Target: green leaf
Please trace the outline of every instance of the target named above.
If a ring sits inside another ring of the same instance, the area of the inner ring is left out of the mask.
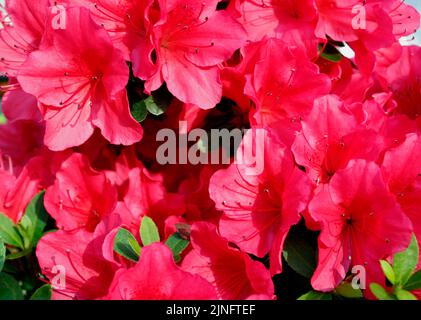
[[[50,285],[49,284],[45,284],[36,290],[30,298],[30,300],[51,300],[52,293],[52,289]]]
[[[346,281],[344,281],[335,289],[335,293],[346,298],[362,298],[363,296],[362,291],[359,289],[355,289],[353,288],[351,283]]]
[[[23,248],[23,243],[18,231],[16,227],[12,221],[7,217],[3,214],[0,213],[0,235],[3,239],[5,243],[19,248]]]
[[[321,56],[325,59],[334,62],[338,62],[342,60],[343,56],[339,53],[329,53],[323,52]]]
[[[142,242],[143,245],[146,246],[152,243],[161,241],[160,240],[160,238],[157,226],[155,224],[152,219],[147,216],[144,216],[141,222],[140,231],[140,235]]]
[[[159,116],[165,113],[172,101],[173,97],[171,93],[167,90],[166,85],[162,85],[159,89],[155,91],[148,97],[144,98],[144,94],[139,94],[137,89],[132,90],[135,92],[129,94],[130,110],[133,117],[139,122],[144,121],[149,113],[155,116]],[[131,85],[128,86],[131,87]]]
[[[2,238],[0,236],[0,272],[2,271],[4,264],[5,260],[6,250],[4,242]]]
[[[186,248],[189,244],[188,240],[182,238],[179,233],[175,233],[169,237],[166,241],[165,244],[171,249],[173,253],[174,259],[177,263],[180,259],[181,254]]]
[[[323,44],[319,44],[318,48],[319,52],[323,49],[325,50],[322,52],[321,53],[321,57],[329,61],[333,62],[337,62],[341,61],[343,57],[339,50],[335,48],[335,46],[329,43],[324,48],[324,45]]]
[[[30,247],[30,236],[32,225],[30,218],[25,215],[26,216],[23,216],[21,220],[16,226],[17,229],[23,241],[23,247],[26,248]]]
[[[395,275],[394,271],[392,267],[388,262],[384,260],[380,260],[381,267],[388,280],[389,280],[391,284],[395,284]]]
[[[20,287],[18,282],[11,276],[5,273],[1,273],[0,276],[0,300],[23,300],[23,295],[21,287]]]
[[[401,289],[396,289],[395,292],[395,294],[399,301],[400,300],[417,300],[417,299],[413,294],[408,291]]]
[[[370,289],[375,296],[380,300],[396,300],[393,295],[392,295],[385,290],[382,286],[376,283],[371,283],[370,285]]]
[[[152,114],[156,116],[158,116],[164,114],[167,108],[165,105],[160,103],[153,95],[150,96],[144,100],[144,102],[148,111]]]
[[[17,274],[19,271],[16,266],[16,265],[7,261],[7,257],[6,255],[6,260],[4,264],[2,272],[4,273],[13,274]]]
[[[300,237],[295,234],[290,233],[285,242],[283,251],[283,255],[285,259],[288,264],[294,271],[303,276],[310,279],[313,273],[316,267],[316,253],[309,243]]]
[[[332,300],[332,296],[330,293],[326,293],[313,291],[310,291],[305,294],[299,297],[297,300]]]
[[[30,248],[14,253],[12,253],[6,256],[6,259],[9,260],[14,260],[19,259],[32,253],[32,249]]]
[[[115,238],[114,243],[114,251],[120,255],[132,261],[136,262],[139,260],[141,248],[139,244],[133,235],[127,230],[123,228],[120,228]]]
[[[404,287],[405,290],[410,290],[408,291],[421,289],[421,270],[418,270],[417,272],[413,274],[407,282]]]
[[[7,123],[7,119],[3,113],[0,113],[0,124],[5,124]]]
[[[18,279],[22,281],[20,284],[20,285],[22,289],[23,290],[27,292],[32,292],[39,286],[39,282],[38,278],[33,276],[33,274],[25,274],[20,278]]]
[[[395,274],[396,280],[396,285],[405,285],[408,280],[415,269],[418,262],[419,250],[417,240],[413,234],[410,244],[407,249],[394,255],[393,262],[393,269]]]
[[[145,103],[144,100],[141,100],[134,103],[131,108],[131,113],[134,119],[139,122],[143,122],[147,117],[148,113],[148,111]]]
[[[30,248],[35,247],[41,237],[46,226],[48,218],[48,214],[44,206],[44,199],[45,191],[42,191],[33,198],[29,204],[26,209],[25,214],[21,221],[18,225],[21,235],[23,236],[25,248]]]

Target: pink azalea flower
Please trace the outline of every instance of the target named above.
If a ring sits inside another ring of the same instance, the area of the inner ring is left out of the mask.
[[[316,11],[312,0],[293,1],[279,0],[258,1],[252,0],[236,0],[230,2],[229,10],[236,12],[238,16],[238,21],[240,21],[247,31],[251,41],[259,41],[266,37],[272,37],[285,39],[294,33],[308,39],[315,38],[314,31],[316,20]]]
[[[311,193],[310,183],[305,174],[295,166],[291,152],[285,146],[275,130],[268,129],[265,140],[264,146],[256,143],[254,139],[254,130],[248,131],[237,153],[243,153],[245,146],[249,147],[256,144],[256,154],[264,157],[264,171],[259,174],[253,173],[248,165],[253,163],[252,159],[247,159],[248,154],[242,164],[233,164],[227,169],[218,171],[212,176],[209,189],[211,198],[215,201],[217,209],[223,211],[219,227],[222,236],[235,244],[242,250],[262,258],[270,252],[271,264],[270,268],[272,275],[282,272],[282,250],[284,241],[291,226],[299,222],[301,212],[305,210]]]
[[[111,184],[106,177],[104,173],[98,172],[92,169],[86,157],[81,154],[74,153],[62,163],[60,169],[56,172],[54,184],[47,189],[45,196],[45,206],[50,215],[55,219],[58,227],[64,230],[72,230],[80,228],[85,228],[90,231],[93,231],[98,223],[115,208],[117,200],[117,191]]]
[[[320,189],[309,204],[309,212],[312,218],[321,224],[321,232],[318,243],[319,251],[318,265],[311,281],[313,288],[320,291],[329,291],[334,289],[343,279],[352,266],[359,265],[364,266],[367,271],[367,285],[373,281],[380,283],[385,282],[378,261],[404,249],[409,245],[412,229],[411,222],[402,211],[392,194],[388,190],[382,177],[380,169],[375,163],[364,160],[352,160],[345,169],[339,171],[333,176],[328,185]]]
[[[217,1],[200,2],[193,0],[164,1],[159,1],[161,12],[161,18],[153,28],[153,39],[156,52],[156,73],[146,82],[145,87],[148,92],[158,89],[165,81],[170,92],[183,102],[194,104],[204,109],[212,108],[220,101],[222,94],[222,85],[220,79],[220,71],[218,65],[230,58],[234,51],[245,44],[246,33],[240,24],[233,19],[226,11],[216,11]]]
[[[65,300],[70,299],[80,300],[101,298],[107,294],[115,273],[118,268],[117,264],[107,261],[104,257],[102,249],[102,244],[106,235],[99,226],[97,232],[91,233],[84,229],[68,232],[62,230],[45,235],[40,241],[37,247],[36,254],[43,274],[48,278],[52,285],[53,289],[53,299]]]
[[[412,6],[407,4],[403,1],[399,0],[395,0],[391,1],[384,1],[381,5],[385,5],[385,9],[389,16],[392,20],[393,26],[393,33],[398,41],[402,37],[410,35],[416,32],[420,25],[420,15],[416,9]]]
[[[150,76],[154,70],[154,66],[150,56],[153,49],[153,45],[150,36],[150,30],[152,26],[151,16],[158,15],[158,11],[155,15],[153,8],[151,8],[153,1],[151,0],[142,1],[132,0],[67,0],[62,0],[68,7],[81,6],[90,10],[93,18],[97,23],[103,26],[108,32],[114,45],[122,52],[126,60],[132,62],[134,75],[144,79]]]
[[[416,237],[420,242],[421,236],[421,160],[421,137],[413,133],[407,135],[406,140],[399,146],[386,152],[382,166],[382,171],[391,192],[394,194],[402,209],[411,220],[413,224]]]
[[[253,68],[250,75],[246,76],[247,81],[244,92],[251,98],[256,105],[256,115],[254,115],[258,123],[269,125],[284,118],[297,118],[304,117],[310,112],[314,99],[330,92],[330,80],[326,75],[320,74],[318,66],[310,62],[305,51],[294,46],[290,46],[282,40],[270,39],[263,42],[257,47],[259,51],[249,52],[253,55],[249,58],[246,55],[245,59],[249,59]]]
[[[35,249],[37,259],[27,270],[41,269],[41,280],[51,285],[54,299],[167,299],[171,300],[210,299],[276,299],[275,293],[286,291],[284,300],[306,288],[289,276],[294,271],[300,274],[290,253],[290,231],[303,230],[304,242],[318,235],[317,266],[309,282],[316,291],[328,292],[335,299],[343,293],[336,287],[357,273],[366,299],[374,298],[368,287],[375,281],[389,290],[379,259],[390,259],[407,247],[413,233],[421,242],[421,47],[404,45],[420,25],[420,16],[416,9],[399,0],[0,0],[0,214],[12,220],[25,243],[22,250],[30,255],[26,213],[33,197],[44,191],[43,204],[50,216]],[[141,247],[138,258],[130,259],[114,245],[121,227],[130,232]],[[231,135],[229,144],[214,148],[215,128],[224,136],[232,129],[249,129],[240,140]],[[144,231],[146,216],[153,220],[161,241],[149,245]],[[168,150],[168,157],[175,155],[179,163],[162,165],[159,153],[174,142],[175,150]],[[188,242],[181,253],[167,241],[176,234]],[[204,137],[197,141],[197,128],[213,139],[211,148],[203,155]],[[235,152],[228,163],[213,164],[216,155],[225,159],[228,149]],[[18,249],[6,243],[7,258]],[[283,259],[289,264],[285,274],[278,276],[283,270]],[[421,290],[411,290],[419,299]],[[22,292],[26,300],[32,291]],[[21,281],[20,273],[10,275]],[[58,231],[50,229],[54,221]]]
[[[105,171],[106,175],[117,188],[119,196],[119,200],[123,202],[132,215],[133,224],[139,226],[141,218],[146,215],[151,217],[161,230],[163,230],[166,218],[172,215],[180,216],[185,212],[185,208],[182,196],[172,192],[166,192],[164,177],[162,173],[156,173],[149,171],[141,161],[137,158],[133,148],[124,151],[115,161],[115,168]]]
[[[342,58],[340,62],[336,62],[330,61],[322,57],[319,57],[316,62],[320,68],[320,72],[328,75],[332,82],[332,89],[331,93],[338,96],[347,103],[363,102],[372,86],[374,82],[372,78],[368,78],[356,69],[354,68],[353,64],[350,60]]]
[[[219,236],[215,225],[203,222],[198,222],[192,225],[191,234],[191,239],[193,250],[183,259],[182,268],[187,271],[201,276],[215,285],[219,298],[226,300],[238,300],[245,299],[252,295],[262,295],[271,298],[275,292],[269,271],[260,262],[254,261],[245,253],[238,250],[230,246],[226,240]]]
[[[50,8],[49,6],[50,0],[41,0],[37,1],[27,0],[7,0],[5,8],[6,16],[2,17],[2,28],[0,32],[0,71],[10,76],[15,76],[19,70],[21,66],[26,60],[31,52],[35,51],[39,48],[45,29]]]
[[[328,36],[334,40],[348,42],[355,53],[355,61],[361,71],[365,76],[369,76],[373,69],[375,62],[375,58],[372,51],[381,48],[389,47],[395,41],[395,37],[393,33],[393,22],[380,3],[385,1],[371,0],[372,1],[351,0],[317,0],[315,2],[319,16],[318,23],[315,32],[319,38],[325,38]]]
[[[104,137],[114,144],[131,144],[141,139],[142,129],[130,114],[125,88],[128,78],[128,70],[121,52],[114,48],[106,31],[94,23],[87,9],[81,8],[69,8],[67,12],[67,27],[63,30],[56,30],[51,27],[47,29],[44,41],[40,50],[32,53],[19,71],[18,80],[25,91],[34,95],[42,105],[43,116],[46,121],[46,130],[45,143],[51,150],[63,150],[69,147],[81,145],[92,135],[95,126],[100,128]]]
[[[17,223],[21,218],[26,207],[29,202],[39,191],[49,178],[49,165],[43,155],[42,137],[44,132],[44,125],[30,120],[15,120],[17,121],[0,126],[0,173],[2,177],[0,184],[0,212],[1,212]]]
[[[383,147],[383,139],[373,130],[368,130],[359,124],[352,113],[337,96],[326,96],[315,101],[313,109],[310,114],[302,123],[302,132],[298,134],[292,147],[292,150],[296,158],[297,162],[305,167],[313,182],[317,184],[327,182],[334,174],[338,170],[346,167],[348,163],[351,159],[363,159],[376,161],[379,157]]]
[[[216,210],[214,202],[209,198],[209,184],[211,176],[219,169],[219,166],[208,165],[203,167],[197,174],[192,174],[190,177],[186,177],[180,184],[178,192],[183,195],[185,206],[185,211],[183,215],[188,221],[208,221],[217,224],[220,217],[220,212]]]
[[[110,288],[109,299],[138,300],[154,300],[158,299],[167,300],[211,300],[216,299],[216,293],[214,288],[210,283],[200,276],[192,274],[183,270],[174,263],[171,250],[163,244],[156,243],[142,248],[141,256],[139,262],[132,268],[126,270],[122,269],[118,271]]]
[[[38,106],[36,98],[32,95],[25,92],[21,89],[17,89],[6,92],[2,98],[2,110],[6,118],[11,122],[19,120],[32,120],[37,122],[41,122],[41,115]]]
[[[392,21],[380,4],[382,2],[391,2],[391,0],[382,1],[376,0],[363,1],[357,0],[316,0],[315,3],[319,17],[317,26],[315,32],[319,38],[326,38],[327,35],[334,40],[350,42],[362,39],[370,44],[371,48],[375,48],[388,47],[393,43],[394,39],[392,31]],[[360,16],[365,18],[358,19],[357,13],[360,13],[356,9],[363,10],[364,15]]]
[[[385,70],[380,71],[383,86],[386,91],[392,91],[394,100],[398,103],[393,113],[404,113],[412,119],[414,119],[421,116],[421,68],[418,62],[421,58],[421,48],[416,46],[402,47],[402,54],[398,60],[385,68]]]

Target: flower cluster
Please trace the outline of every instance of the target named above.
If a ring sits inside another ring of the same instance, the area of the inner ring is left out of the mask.
[[[307,281],[316,292],[331,292],[351,279],[353,267],[360,266],[364,272],[364,296],[373,299],[369,283],[387,284],[379,260],[392,261],[393,256],[409,246],[413,234],[421,240],[421,47],[401,45],[419,28],[420,17],[416,9],[400,0],[203,0],[5,0],[0,31],[0,71],[3,75],[2,111],[6,120],[0,127],[0,216],[8,218],[24,244],[20,245],[3,236],[7,251],[12,255],[29,249],[23,230],[28,230],[28,209],[35,196],[42,200],[41,209],[49,213],[45,230],[33,244],[41,278],[52,286],[54,299],[275,299],[285,294],[279,276],[295,266],[290,248],[314,244],[315,263]],[[201,138],[183,143],[182,136],[199,129],[203,131],[247,129],[238,144],[230,142],[227,148],[211,148]],[[162,128],[177,132],[175,151],[176,163],[163,165],[156,156],[163,143],[157,139]],[[184,154],[201,153],[202,160],[228,153],[229,162],[181,161]]]

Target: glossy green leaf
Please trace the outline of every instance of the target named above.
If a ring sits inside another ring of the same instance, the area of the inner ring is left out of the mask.
[[[141,248],[139,244],[133,235],[127,230],[123,228],[120,228],[114,240],[114,251],[120,255],[132,261],[137,262],[140,256]]]
[[[363,297],[362,291],[359,289],[355,289],[353,288],[351,283],[346,281],[344,281],[335,289],[335,293],[346,298],[352,298],[354,299]]]
[[[411,291],[412,290],[416,290],[421,289],[421,270],[418,270],[417,272],[413,274],[407,282],[404,287],[404,289]]]
[[[8,263],[7,259],[7,255],[6,258],[6,260],[4,264],[2,272],[5,272],[11,274],[15,274],[19,272],[16,266],[12,263]]]
[[[145,99],[144,102],[148,111],[153,115],[158,116],[159,116],[165,113],[171,102],[173,97],[172,96],[169,92],[163,88],[163,87],[152,93],[152,95]]]
[[[147,216],[144,216],[142,219],[140,229],[140,237],[143,245],[146,246],[150,244],[155,242],[159,242],[160,240],[159,232],[157,227],[153,220]]]
[[[3,239],[5,243],[19,248],[23,248],[23,242],[15,225],[9,218],[4,215],[0,213],[0,235]]]
[[[395,283],[395,274],[393,268],[388,262],[384,260],[380,260],[381,267],[385,275],[392,285],[393,284]]]
[[[6,259],[9,260],[14,260],[19,259],[32,253],[32,249],[30,247],[29,249],[25,249],[21,251],[15,253],[11,253],[6,256]]]
[[[343,58],[342,54],[331,44],[329,43],[325,48],[323,44],[319,44],[319,53],[323,48],[324,50],[324,51],[320,53],[321,57],[329,61],[334,62],[338,62],[342,60]]]
[[[45,191],[42,191],[33,198],[27,207],[24,216],[18,225],[18,228],[23,238],[25,248],[30,248],[35,247],[39,240],[42,236],[48,220],[48,214],[44,206],[44,199]]]
[[[52,288],[49,284],[45,284],[36,290],[30,298],[30,300],[51,300],[52,292]]]
[[[19,279],[23,282],[20,283],[21,288],[27,292],[33,292],[38,286],[39,288],[39,281],[37,277],[33,277],[35,276],[32,274],[25,274]]]
[[[5,124],[7,123],[7,119],[3,113],[0,113],[0,124]]]
[[[163,106],[158,104],[152,95],[144,100],[144,102],[148,111],[152,114],[156,116],[162,115],[167,110]]]
[[[313,273],[316,267],[316,253],[309,243],[297,235],[290,233],[285,242],[283,251],[283,255],[285,259],[288,264],[294,271],[303,276],[310,279]]]
[[[394,296],[389,293],[380,285],[376,283],[371,283],[370,285],[370,289],[373,294],[380,300],[396,300]]]
[[[413,294],[408,291],[401,289],[396,289],[395,292],[395,294],[399,301],[400,300],[417,300],[417,299]]]
[[[5,273],[0,273],[0,300],[23,300],[23,295],[21,287],[20,287],[18,282],[11,276]]]
[[[305,294],[299,297],[297,300],[332,300],[332,296],[330,293],[326,293],[313,291],[310,291]]]
[[[149,97],[143,98],[144,95],[140,94],[137,92],[129,94],[130,108],[131,113],[134,118],[139,122],[144,121],[147,117],[149,113],[155,116],[159,116],[165,113],[167,109],[171,103],[173,99],[172,94],[167,90],[165,85],[153,92]]]
[[[139,122],[143,122],[147,117],[148,113],[145,102],[142,100],[141,100],[134,103],[131,108],[131,113],[134,119]]]
[[[419,254],[419,250],[417,240],[413,234],[410,244],[407,249],[394,255],[393,262],[393,268],[395,275],[396,280],[396,284],[405,285],[411,276],[417,266]]]
[[[31,236],[30,235],[32,227],[32,223],[30,219],[30,218],[25,215],[22,218],[18,225],[16,226],[19,233],[22,239],[23,243],[23,247],[26,248],[30,247],[30,240]]]
[[[171,249],[173,253],[174,259],[177,263],[180,259],[180,256],[182,252],[186,249],[189,244],[188,240],[182,238],[179,234],[180,233],[175,233],[169,237],[166,241],[165,244]]]
[[[6,257],[6,250],[4,242],[2,238],[0,236],[0,272],[2,271]]]
[[[334,53],[336,54],[330,53],[325,53],[325,52],[321,54],[323,58],[332,62],[338,62],[342,60],[343,56],[339,53]]]

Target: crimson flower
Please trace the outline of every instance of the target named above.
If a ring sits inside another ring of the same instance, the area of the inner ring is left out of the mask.
[[[291,153],[284,144],[275,130],[268,130],[263,144],[259,143],[255,139],[256,130],[252,130],[247,132],[237,154],[242,153],[246,156],[241,163],[233,164],[227,169],[218,171],[212,176],[209,189],[211,198],[215,201],[216,208],[223,212],[219,225],[219,229],[222,236],[235,244],[242,250],[262,258],[269,253],[271,260],[270,270],[272,274],[280,273],[282,269],[282,248],[290,227],[299,222],[301,212],[305,210],[311,194],[311,185],[304,172],[296,167]],[[251,149],[245,150],[252,147],[257,149],[256,153],[261,161],[264,159],[263,172],[259,173],[252,170],[253,160],[248,158]]]
[[[114,48],[107,32],[93,21],[87,9],[81,8],[68,8],[67,13],[66,28],[55,30],[52,26],[47,29],[40,50],[31,53],[29,57],[19,71],[18,80],[24,90],[36,96],[42,107],[42,111],[46,124],[45,144],[52,150],[63,150],[69,147],[81,145],[92,135],[95,126],[100,128],[103,135],[113,144],[131,144],[141,139],[142,129],[130,114],[125,87],[128,80],[129,72],[124,59],[120,51]],[[95,41],[90,40],[95,37]]]
[[[311,280],[312,286],[318,291],[329,291],[334,289],[344,278],[351,266],[359,265],[365,267],[367,271],[367,283],[384,281],[380,267],[379,260],[387,257],[406,248],[411,238],[412,226],[411,222],[403,212],[383,180],[379,166],[374,163],[363,160],[352,160],[346,168],[339,171],[333,176],[328,185],[320,189],[309,204],[309,212],[312,218],[320,223],[321,231],[318,242],[319,255],[317,268]]]
[[[230,58],[234,51],[245,44],[246,33],[241,25],[237,22],[225,11],[216,11],[217,0],[203,2],[192,0],[161,1],[159,1],[161,12],[160,19],[153,28],[153,38],[156,56],[156,73],[148,79],[145,86],[148,91],[156,90],[165,82],[170,92],[180,100],[186,103],[194,104],[202,108],[207,109],[214,107],[220,100],[222,96],[222,85],[220,79],[220,70],[218,65]],[[190,83],[195,83],[194,87]]]
[[[129,269],[120,269],[117,273],[111,286],[108,298],[112,299],[127,300],[152,300],[156,299],[171,300],[199,300],[216,299],[216,294],[215,290],[211,284],[201,277],[182,270],[174,262],[171,250],[163,244],[159,243],[155,243],[143,248],[139,262],[133,267]]]
[[[191,240],[193,249],[183,260],[182,268],[187,271],[202,276],[215,286],[219,297],[224,300],[238,300],[245,299],[253,295],[257,295],[261,297],[266,296],[266,300],[273,298],[274,288],[269,271],[260,262],[254,261],[245,253],[235,248],[231,247],[226,240],[219,236],[216,229],[216,226],[210,223],[199,222],[192,225],[191,233]]]

